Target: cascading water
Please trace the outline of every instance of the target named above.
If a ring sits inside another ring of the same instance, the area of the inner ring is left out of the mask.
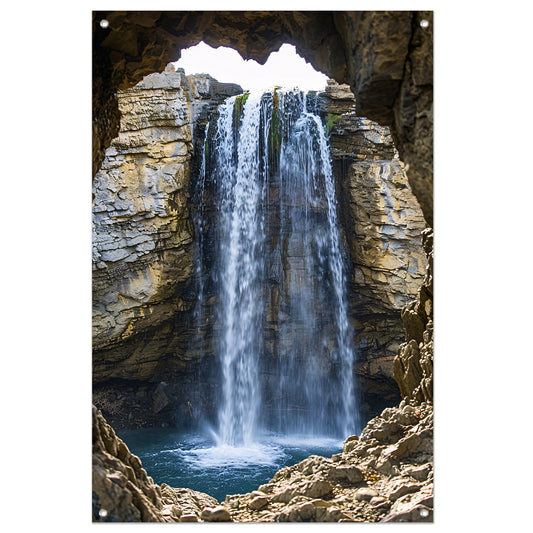
[[[300,91],[279,91],[230,98],[221,106],[209,158],[205,170],[207,178],[214,181],[218,248],[215,265],[220,297],[218,312],[220,362],[222,374],[222,396],[218,413],[218,438],[223,445],[246,446],[258,440],[261,432],[270,431],[285,435],[331,436],[343,438],[360,430],[353,374],[353,334],[348,316],[345,288],[346,279],[341,237],[338,225],[336,196],[328,145],[321,119],[308,110],[306,95]]]
[[[220,353],[223,375],[223,393],[222,406],[219,413],[220,435],[223,443],[248,445],[252,442],[255,434],[260,402],[258,364],[261,348],[261,306],[260,282],[262,277],[261,251],[264,238],[261,231],[261,199],[259,134],[261,101],[260,96],[252,95],[247,99],[237,138],[234,144],[234,99],[221,108],[215,149],[217,156],[217,171],[216,178],[220,186],[220,241],[219,246],[221,290],[219,316],[222,326]]]

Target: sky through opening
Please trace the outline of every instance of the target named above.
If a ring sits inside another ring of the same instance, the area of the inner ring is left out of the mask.
[[[299,55],[297,55],[295,47],[289,44],[283,44],[277,52],[272,52],[264,66],[253,60],[243,60],[236,50],[224,47],[213,48],[201,41],[199,44],[181,51],[181,58],[174,64],[176,68],[184,68],[186,75],[197,74],[209,74],[220,82],[230,83],[237,83],[246,91],[266,90],[275,86],[290,88],[297,87],[302,90],[324,90],[328,77],[322,73],[317,71]]]

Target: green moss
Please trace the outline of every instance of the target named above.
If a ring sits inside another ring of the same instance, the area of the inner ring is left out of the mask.
[[[248,92],[241,95],[237,96],[235,102],[233,119],[235,131],[237,130],[241,120],[243,112],[243,108],[245,103],[248,98],[250,93]]]
[[[278,87],[275,87],[273,94],[273,104],[272,115],[268,135],[268,156],[270,165],[275,167],[280,151],[282,138],[280,121],[278,116],[279,98],[277,91]]]
[[[332,129],[338,120],[340,119],[341,115],[332,114],[328,113],[326,116],[326,125],[325,123],[326,129],[326,136],[329,136]]]

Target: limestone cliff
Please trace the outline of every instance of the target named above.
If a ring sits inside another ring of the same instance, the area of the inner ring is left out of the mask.
[[[172,351],[173,323],[176,316],[190,308],[190,302],[183,298],[184,289],[190,277],[192,266],[192,227],[188,202],[194,119],[210,106],[231,94],[241,92],[240,87],[230,84],[220,84],[207,76],[186,77],[182,71],[174,72],[170,68],[165,72],[148,76],[135,87],[119,93],[121,129],[118,137],[113,140],[94,182],[93,223],[93,346],[95,353],[93,369],[95,383],[113,378],[144,380],[153,378],[163,355]]]
[[[137,86],[120,94],[121,130],[118,138],[114,139],[94,182],[93,225],[93,300],[94,304],[93,325],[93,347],[99,350],[123,340],[169,318],[176,309],[168,300],[179,285],[187,281],[191,268],[191,247],[192,237],[186,202],[190,176],[189,168],[191,149],[190,115],[184,75],[180,72],[166,72],[161,75],[150,76]],[[149,362],[139,359],[131,362],[136,372],[143,372],[142,367]],[[105,371],[99,359],[95,359],[95,380]],[[121,370],[115,367],[111,372],[120,374]]]

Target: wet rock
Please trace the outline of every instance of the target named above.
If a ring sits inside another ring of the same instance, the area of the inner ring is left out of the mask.
[[[156,388],[153,394],[153,409],[155,413],[158,413],[168,405],[171,403],[171,399],[169,398],[167,385],[165,382],[161,382]]]

